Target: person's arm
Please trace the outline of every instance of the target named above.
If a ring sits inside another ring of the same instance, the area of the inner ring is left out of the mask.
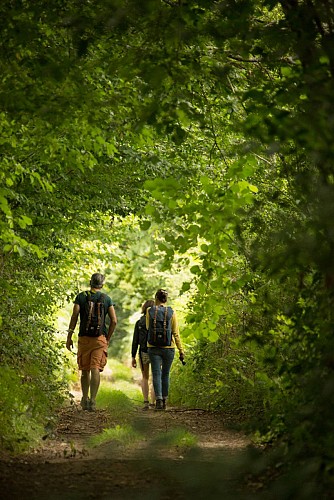
[[[75,303],[73,309],[72,315],[70,321],[67,338],[66,344],[66,348],[71,351],[71,349],[73,346],[72,336],[74,332],[77,322],[80,311],[80,305]]]
[[[110,323],[107,336],[107,341],[109,344],[110,339],[113,334],[117,324],[117,319],[115,311],[114,306],[110,305],[108,309],[108,314],[110,318]]]
[[[150,322],[149,317],[149,312],[150,308],[148,308],[146,312],[146,328],[148,331]]]
[[[179,327],[175,312],[174,312],[171,320],[172,334],[174,338],[174,340],[179,352],[179,357],[182,362],[184,359],[184,351],[179,331]]]
[[[137,321],[135,325],[133,337],[131,352],[132,354],[132,367],[137,368],[136,357],[139,341],[139,321]]]

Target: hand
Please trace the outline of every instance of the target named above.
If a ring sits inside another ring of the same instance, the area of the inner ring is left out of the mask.
[[[66,349],[68,349],[70,351],[73,346],[73,340],[71,339],[67,339],[66,342]]]
[[[137,367],[136,358],[132,358],[132,367],[135,368]]]
[[[185,357],[183,352],[181,352],[179,356],[180,361],[184,361],[184,357]]]

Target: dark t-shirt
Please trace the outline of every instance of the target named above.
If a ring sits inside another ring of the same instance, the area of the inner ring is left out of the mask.
[[[80,305],[80,321],[79,336],[87,336],[84,328],[85,308],[87,300],[87,292],[80,292],[76,297],[74,303]],[[115,305],[112,300],[109,296],[103,293],[104,297],[104,317],[103,334],[107,337],[107,327],[105,321],[109,307]],[[101,294],[101,292],[89,292],[92,297],[96,297],[98,298]]]

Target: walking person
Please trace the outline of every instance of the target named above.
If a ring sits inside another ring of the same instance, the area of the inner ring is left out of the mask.
[[[100,372],[102,372],[107,362],[107,356],[108,344],[117,324],[117,320],[113,302],[109,296],[101,292],[105,279],[103,275],[99,273],[95,273],[91,276],[90,285],[90,290],[79,293],[75,298],[73,310],[69,326],[66,347],[70,352],[73,345],[72,337],[79,317],[80,315],[80,324],[78,338],[78,346],[77,359],[79,370],[81,370],[81,384],[82,394],[81,405],[84,410],[95,411],[96,407],[96,398],[100,383]],[[110,319],[110,324],[108,330],[105,323],[107,313]]]
[[[175,355],[175,346],[179,352],[179,357],[182,362],[184,361],[184,352],[179,332],[178,322],[175,313],[171,307],[167,306],[168,292],[163,289],[159,289],[156,293],[154,306],[147,309],[146,316],[146,324],[148,331],[148,352],[150,357],[156,401],[156,410],[165,410],[167,406],[167,400],[169,391],[170,375],[170,371]]]
[[[144,400],[144,410],[148,410],[150,405],[149,396],[149,385],[150,363],[150,359],[148,354],[147,339],[148,331],[146,327],[146,310],[154,305],[154,300],[147,300],[142,306],[141,310],[142,314],[141,318],[136,322],[134,330],[131,353],[132,351],[132,367],[137,368],[137,363],[136,358],[138,347],[139,345],[139,352],[138,354],[140,367],[142,375],[141,383],[141,387]],[[153,404],[155,400],[154,390],[151,390],[151,403]]]

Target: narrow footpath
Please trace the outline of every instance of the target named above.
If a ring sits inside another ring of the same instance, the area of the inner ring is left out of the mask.
[[[127,439],[112,439],[92,447],[92,438],[103,433],[103,429],[116,429],[122,434],[122,428],[113,417],[113,413],[102,409],[92,412],[83,411],[76,399],[72,404],[60,410],[56,427],[45,439],[39,448],[18,457],[0,456],[0,490],[2,500],[81,499],[182,499],[258,499],[260,492],[250,487],[251,482],[245,470],[252,448],[248,439],[241,433],[228,429],[223,415],[194,409],[186,410],[171,408],[164,412],[158,412],[152,409],[145,411],[136,407],[131,422],[131,435],[129,426],[125,426],[128,433]]]

